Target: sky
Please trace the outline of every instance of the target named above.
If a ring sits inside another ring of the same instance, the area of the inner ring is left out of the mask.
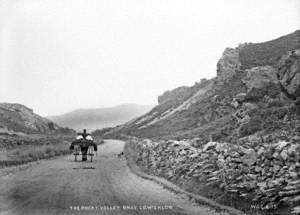
[[[239,43],[268,41],[300,29],[300,0],[130,0],[0,0],[0,102],[10,102],[24,104],[43,116],[60,114],[79,108],[96,108],[113,106],[124,103],[157,104],[157,97],[167,90],[185,85],[190,86],[204,78],[216,77],[216,64],[226,47],[236,47]]]

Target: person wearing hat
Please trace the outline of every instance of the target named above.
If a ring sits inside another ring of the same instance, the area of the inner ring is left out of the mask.
[[[86,132],[86,128],[85,130],[84,128],[83,133],[78,133],[76,140],[71,143],[70,150],[74,150],[74,146],[79,144],[82,155],[82,161],[87,161],[87,155],[89,147],[92,146],[94,149],[94,151],[97,151],[97,145],[93,140],[93,139],[90,134]]]

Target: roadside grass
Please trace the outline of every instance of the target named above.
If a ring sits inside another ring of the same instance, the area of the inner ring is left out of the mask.
[[[47,136],[25,137],[18,137],[20,136],[13,137],[9,136],[5,136],[2,140],[0,138],[0,168],[24,164],[31,162],[36,161],[43,159],[48,159],[57,156],[70,154],[69,145],[74,139],[74,136]],[[101,138],[95,138],[95,142],[99,145],[104,144],[104,140]],[[1,146],[2,142],[2,148]]]
[[[6,150],[5,152],[6,156],[5,155],[6,159],[2,160],[0,160],[0,168],[16,165],[24,164],[29,162],[36,161],[42,159],[46,159],[57,156],[61,155],[65,155],[70,153],[69,149],[69,145],[65,143],[60,143],[62,144],[51,144],[37,145],[33,145],[21,146],[21,147],[10,150]]]

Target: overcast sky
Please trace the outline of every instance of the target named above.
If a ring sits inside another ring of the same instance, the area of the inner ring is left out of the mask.
[[[165,91],[184,85],[191,85],[203,78],[210,78],[216,76],[216,64],[225,47],[234,47],[243,42],[260,42],[273,39],[300,29],[300,0],[294,0],[167,0],[0,0],[0,102],[17,102],[33,108],[35,112],[45,116],[62,113],[79,108],[108,107],[123,103],[155,104],[158,96]]]

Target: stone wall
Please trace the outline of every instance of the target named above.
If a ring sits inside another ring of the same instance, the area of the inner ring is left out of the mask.
[[[197,140],[173,141],[169,140],[165,141],[154,142],[150,140],[140,140],[136,139],[130,140],[128,144],[136,153],[136,163],[143,169],[149,173],[163,177],[174,182],[179,182],[183,183],[193,178],[202,183],[204,180],[207,186],[211,186],[218,187],[224,191],[250,200],[262,210],[275,209],[286,206],[290,207],[292,212],[299,213],[300,205],[300,137],[296,137],[289,142],[283,141],[271,144],[245,143],[242,145],[236,145],[228,143],[209,142],[199,148],[199,144]]]

